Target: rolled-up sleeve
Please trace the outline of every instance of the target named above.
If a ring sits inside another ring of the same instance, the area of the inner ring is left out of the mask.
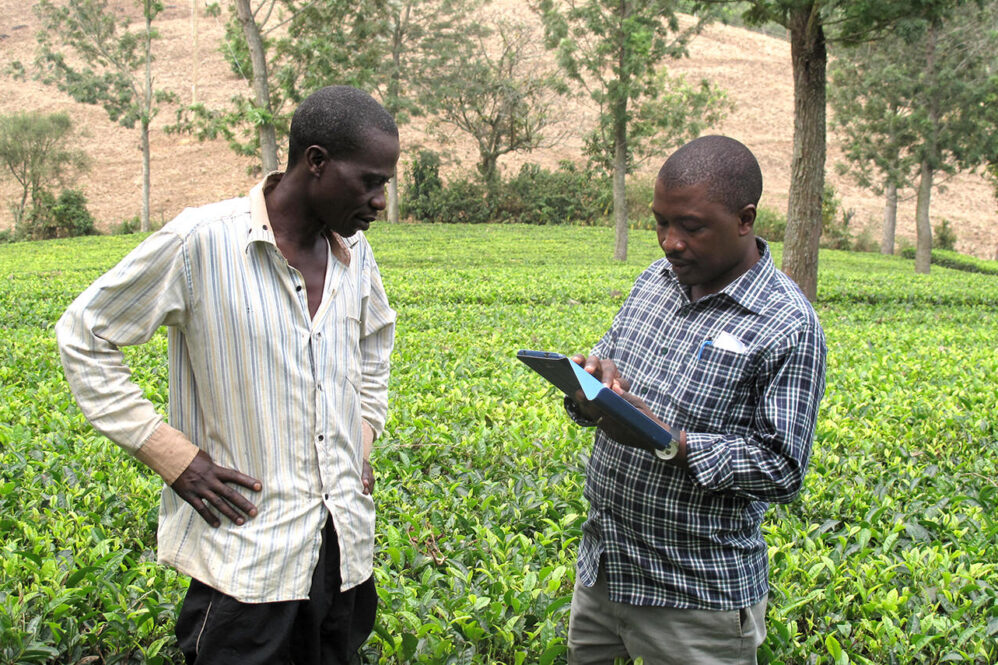
[[[753,429],[746,436],[687,432],[687,458],[691,477],[703,488],[715,492],[730,492],[747,499],[782,503],[792,501],[800,491],[810,455],[819,404],[825,389],[826,346],[820,326],[815,322],[804,325],[777,347],[770,350],[762,360],[756,380],[756,393],[759,397],[753,416]]]
[[[161,325],[183,326],[187,315],[190,291],[182,239],[169,231],[160,231],[145,240],[113,269],[98,279],[73,302],[57,323],[55,330],[66,378],[83,413],[98,431],[157,471],[170,484],[197,454],[197,448],[181,433],[169,427],[132,378],[119,347],[146,343]]]

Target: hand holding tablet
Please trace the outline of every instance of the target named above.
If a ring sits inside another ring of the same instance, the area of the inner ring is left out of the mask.
[[[596,413],[600,427],[605,419],[610,421],[607,428],[623,435],[613,438],[620,443],[653,451],[662,459],[672,459],[678,451],[678,443],[668,431],[579,365],[560,353],[541,351],[522,350],[517,353],[517,358],[526,364],[568,396],[574,398],[580,390],[589,403],[590,409]]]

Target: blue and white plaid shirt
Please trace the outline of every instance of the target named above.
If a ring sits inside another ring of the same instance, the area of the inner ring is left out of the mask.
[[[768,556],[760,525],[769,502],[789,502],[799,493],[810,454],[819,403],[823,395],[826,351],[823,332],[813,308],[792,281],[776,269],[766,243],[758,239],[762,258],[749,270],[720,292],[693,302],[663,257],[640,274],[628,298],[593,353],[612,360],[658,418],[687,432],[688,471],[659,459],[652,453],[618,444],[598,429],[584,493],[591,507],[579,553],[578,576],[587,587],[595,583],[601,555],[605,557],[610,599],[628,604],[716,610],[743,608],[759,602],[768,592]],[[728,344],[716,343],[723,332]]]

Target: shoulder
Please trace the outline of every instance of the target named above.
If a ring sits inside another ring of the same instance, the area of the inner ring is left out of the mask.
[[[823,330],[818,315],[811,304],[795,282],[780,270],[774,268],[769,274],[765,286],[765,297],[761,299],[762,305],[760,313],[773,333],[773,337],[776,347],[785,346],[795,346],[808,341],[823,348],[825,343]]]
[[[250,205],[248,197],[239,197],[196,207],[186,208],[176,217],[165,225],[160,231],[173,234],[186,241],[218,235],[229,235],[248,227],[250,216]]]

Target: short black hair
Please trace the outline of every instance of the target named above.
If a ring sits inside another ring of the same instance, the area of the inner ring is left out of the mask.
[[[342,157],[356,153],[363,147],[365,135],[374,130],[398,137],[397,125],[386,109],[369,94],[352,86],[336,85],[322,88],[314,92],[300,104],[293,114],[289,135],[288,170],[293,167],[310,145],[319,145],[326,149],[332,158]]]
[[[756,158],[746,146],[733,138],[717,135],[709,135],[695,139],[681,147],[668,158],[659,171],[658,178],[667,188],[684,187],[706,184],[711,198],[724,205],[735,214],[747,205],[757,205],[762,193],[762,173]]]

